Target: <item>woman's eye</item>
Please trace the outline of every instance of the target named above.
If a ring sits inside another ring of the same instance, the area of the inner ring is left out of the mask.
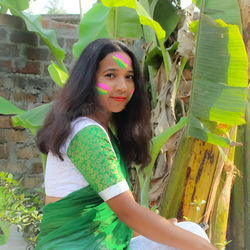
[[[113,73],[109,73],[105,75],[106,77],[111,78],[115,78],[115,75]]]
[[[129,79],[134,80],[134,76],[132,75],[127,75],[126,78]]]

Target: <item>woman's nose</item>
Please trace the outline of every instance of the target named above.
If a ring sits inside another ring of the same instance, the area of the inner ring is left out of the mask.
[[[117,84],[117,90],[124,92],[125,91],[129,88],[128,87],[125,79],[121,78],[119,78]]]

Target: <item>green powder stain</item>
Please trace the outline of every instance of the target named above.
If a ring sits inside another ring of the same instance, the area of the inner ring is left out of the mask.
[[[113,57],[113,58],[122,69],[126,69],[125,68],[129,66],[121,60],[121,59],[114,56]]]
[[[104,90],[98,87],[97,86],[98,93],[101,95],[106,95],[107,93],[108,92]]]

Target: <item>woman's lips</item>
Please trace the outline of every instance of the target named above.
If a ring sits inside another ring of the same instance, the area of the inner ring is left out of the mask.
[[[112,99],[118,102],[122,102],[126,100],[126,97],[121,97],[117,96],[119,97],[111,97]]]

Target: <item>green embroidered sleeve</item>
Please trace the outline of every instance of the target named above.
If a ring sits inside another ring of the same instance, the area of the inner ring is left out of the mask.
[[[72,162],[78,169],[87,181],[97,193],[104,192],[110,192],[114,193],[114,186],[116,195],[129,189],[130,188],[124,187],[125,180],[120,168],[119,163],[114,152],[107,136],[103,130],[99,126],[95,125],[91,125],[84,128],[77,133],[72,140],[67,150],[67,154]],[[108,194],[110,195],[104,197],[104,198],[100,195],[104,200],[111,197],[111,198],[115,196],[114,194]]]

